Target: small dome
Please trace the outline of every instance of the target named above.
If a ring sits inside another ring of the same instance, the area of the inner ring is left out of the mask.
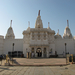
[[[60,36],[58,32],[54,37],[56,38],[54,39],[62,39],[61,34]]]
[[[28,32],[30,29],[30,27],[28,27],[27,30]]]
[[[64,31],[63,38],[68,38],[68,39],[72,38],[72,35],[70,30],[68,26],[67,26]]]
[[[46,28],[51,30],[51,28],[50,27]]]
[[[14,35],[12,27],[9,27],[7,31],[7,33],[5,37],[7,40],[7,38],[11,38],[14,39],[15,37],[15,35]]]
[[[47,29],[51,30],[50,26],[49,25],[50,23],[48,21],[48,28]]]

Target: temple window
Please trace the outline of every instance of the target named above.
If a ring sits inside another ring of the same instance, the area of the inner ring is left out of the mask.
[[[44,35],[44,40],[46,40],[46,35]]]
[[[40,40],[40,35],[38,35],[38,40]]]
[[[31,34],[34,35],[34,32]]]
[[[32,40],[34,40],[34,35],[32,35]]]

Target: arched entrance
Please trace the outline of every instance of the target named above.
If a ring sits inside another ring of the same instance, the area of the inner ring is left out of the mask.
[[[36,52],[38,57],[42,57],[42,52],[41,48],[37,48]]]

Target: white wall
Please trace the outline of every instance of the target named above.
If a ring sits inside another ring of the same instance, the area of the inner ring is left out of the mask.
[[[3,54],[4,44],[4,36],[1,36],[0,34],[0,55]]]
[[[24,42],[23,47],[23,53],[26,58],[27,56],[27,52],[30,52],[29,45],[30,44],[25,44]]]
[[[55,55],[55,44],[50,44],[50,49],[52,49],[52,54]]]
[[[5,39],[4,42],[4,54],[8,54],[8,51],[12,51],[13,49],[13,45],[12,45],[14,42],[14,51],[23,51],[23,39]]]
[[[31,40],[30,43],[32,45],[48,45],[48,41],[46,40],[40,41],[42,40],[36,40],[38,41],[35,40]]]
[[[67,44],[66,47],[67,52],[69,52],[69,54],[75,54],[74,41],[73,39],[56,39],[55,42],[55,49],[57,52],[57,54],[63,54],[63,50],[65,53],[65,42]]]

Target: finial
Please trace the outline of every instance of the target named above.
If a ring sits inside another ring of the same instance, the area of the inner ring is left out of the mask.
[[[12,21],[11,19],[10,26],[11,28],[12,26]]]
[[[58,35],[59,33],[59,28],[58,30]]]
[[[28,27],[30,27],[30,22],[28,20]]]
[[[67,25],[69,28],[69,21],[67,19]]]
[[[48,21],[48,26],[49,28],[49,24],[50,24]]]
[[[40,16],[40,11],[39,9],[38,16]]]

